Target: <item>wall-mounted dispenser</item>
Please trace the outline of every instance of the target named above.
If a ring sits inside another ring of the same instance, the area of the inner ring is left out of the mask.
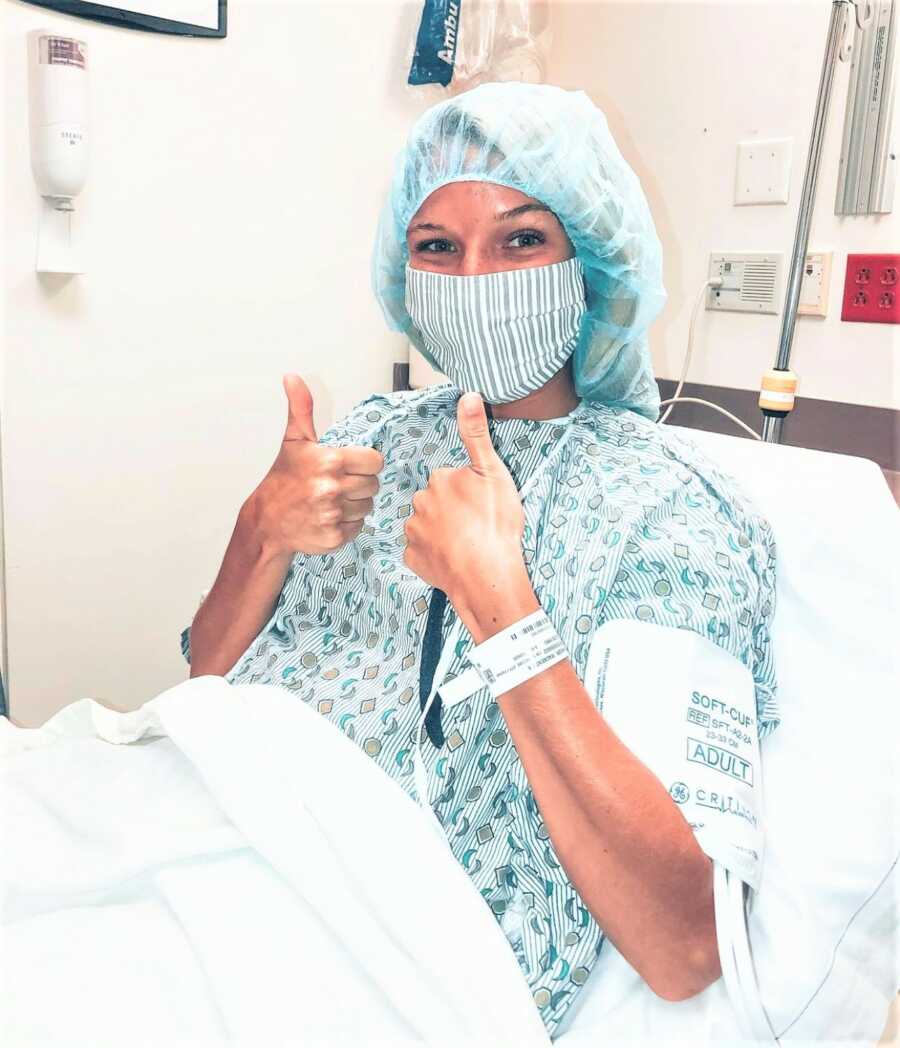
[[[28,32],[29,102],[29,120],[32,171],[42,199],[37,249],[36,271],[53,273],[83,273],[84,269],[73,200],[84,188],[88,172],[88,122],[87,47],[85,41],[45,29]]]

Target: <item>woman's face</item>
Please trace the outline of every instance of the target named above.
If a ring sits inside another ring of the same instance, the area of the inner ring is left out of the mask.
[[[430,194],[410,221],[407,231],[410,267],[453,275],[474,275],[553,264],[572,258],[576,252],[557,217],[541,202],[517,190],[487,182],[466,181],[446,184]]]

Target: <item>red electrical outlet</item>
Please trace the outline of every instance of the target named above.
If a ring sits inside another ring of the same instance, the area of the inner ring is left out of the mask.
[[[841,319],[845,321],[900,324],[900,286],[897,281],[900,270],[900,254],[852,254],[847,256],[847,262]]]

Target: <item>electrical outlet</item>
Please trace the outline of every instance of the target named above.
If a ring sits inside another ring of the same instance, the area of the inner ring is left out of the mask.
[[[845,321],[900,324],[900,287],[897,282],[900,269],[900,254],[850,254],[847,259],[841,319]]]

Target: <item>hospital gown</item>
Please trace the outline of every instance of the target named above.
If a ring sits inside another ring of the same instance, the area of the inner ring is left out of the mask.
[[[624,618],[695,630],[738,658],[754,675],[760,735],[765,737],[779,722],[770,630],[774,607],[774,545],[769,527],[725,477],[683,437],[632,412],[583,400],[565,420],[491,419],[493,444],[519,487],[547,462],[526,499],[523,550],[534,590],[565,644],[582,681],[592,635],[607,620]],[[232,683],[270,683],[290,689],[352,739],[414,798],[412,754],[420,716],[418,688],[421,649],[431,590],[404,565],[405,527],[414,493],[426,486],[431,469],[469,462],[456,425],[457,389],[445,384],[420,391],[371,396],[321,438],[323,444],[376,446],[386,459],[375,507],[358,539],[330,555],[295,555],[271,619],[225,677]],[[469,699],[442,709],[443,745],[438,749],[422,731],[429,801],[453,852],[504,929],[551,1037],[587,979],[605,938],[560,864],[498,705],[484,688]],[[471,638],[464,628],[447,679],[465,670]],[[456,617],[448,603],[442,629],[445,638]],[[549,459],[566,427],[573,429],[561,452]],[[182,650],[189,660],[189,630],[183,631]]]

